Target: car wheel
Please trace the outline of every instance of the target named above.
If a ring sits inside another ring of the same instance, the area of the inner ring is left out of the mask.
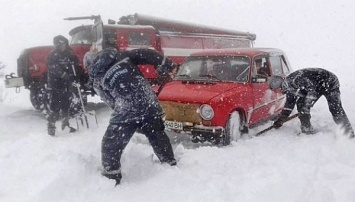
[[[224,146],[228,145],[232,142],[230,141],[236,141],[241,138],[242,133],[241,129],[243,125],[243,120],[240,112],[236,111],[235,111],[231,113],[229,118],[226,123],[225,129],[222,133],[221,140],[221,144]]]

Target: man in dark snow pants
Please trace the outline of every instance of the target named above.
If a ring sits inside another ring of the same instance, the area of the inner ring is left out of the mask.
[[[110,121],[102,141],[102,155],[103,175],[108,178],[116,180],[116,185],[119,184],[122,177],[120,161],[123,151],[134,133],[139,129],[148,139],[153,148],[154,152],[161,162],[176,166],[176,162],[170,141],[164,130],[164,124],[162,118],[163,112],[155,93],[146,79],[144,78],[137,65],[144,64],[150,64],[155,66],[161,80],[174,70],[174,64],[170,60],[154,50],[146,49],[138,49],[122,52],[117,51],[115,48],[108,48],[100,52],[89,69],[90,76],[93,80],[93,86],[95,91],[101,98],[113,111],[111,115]]]
[[[277,128],[281,127],[284,121],[291,113],[296,104],[299,115],[299,117],[301,124],[301,132],[307,134],[315,133],[310,121],[311,116],[310,114],[310,110],[320,97],[324,95],[328,103],[329,109],[336,124],[340,125],[350,137],[354,138],[354,131],[342,106],[339,89],[340,85],[337,77],[333,73],[321,68],[306,68],[294,72],[287,76],[284,81],[280,76],[274,76],[269,80],[270,88],[273,90],[281,86],[281,90],[286,96],[286,102],[284,108],[279,118],[274,123],[274,127]]]
[[[71,102],[71,98],[74,80],[77,80],[76,76],[74,75],[73,68],[74,67],[78,75],[81,70],[79,60],[72,50],[69,46],[68,41],[64,36],[59,35],[53,38],[54,48],[46,58],[48,68],[47,79],[47,87],[49,94],[49,105],[48,126],[48,134],[54,137],[56,128],[55,123],[60,117],[62,120],[62,130],[66,127],[70,127],[71,132],[75,132],[75,129],[69,126],[69,110]]]

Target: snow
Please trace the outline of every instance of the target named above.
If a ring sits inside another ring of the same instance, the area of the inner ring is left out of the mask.
[[[77,133],[71,134],[66,131],[60,131],[57,137],[51,137],[46,134],[46,120],[44,115],[34,110],[30,103],[28,90],[22,88],[17,95],[13,89],[5,89],[5,100],[0,103],[0,201],[12,202],[25,201],[128,201],[132,202],[145,201],[194,201],[232,202],[237,201],[321,201],[355,201],[355,142],[345,137],[333,121],[324,98],[320,99],[312,110],[312,124],[320,132],[311,136],[297,136],[300,122],[296,119],[287,123],[280,129],[270,131],[259,137],[245,137],[227,147],[214,147],[195,144],[182,140],[173,142],[173,147],[179,166],[173,167],[156,162],[152,149],[142,134],[135,134],[125,151],[122,158],[123,179],[119,186],[114,187],[114,182],[105,178],[100,175],[100,153],[101,139],[108,124],[110,110],[101,103],[97,97],[89,97],[89,107],[96,110],[99,122],[97,128],[93,124],[89,130],[82,128]],[[133,2],[106,4],[95,0],[89,4],[85,1],[47,1],[1,0],[0,21],[4,28],[0,32],[0,61],[7,65],[7,72],[16,71],[16,60],[22,49],[32,46],[50,44],[54,35],[66,33],[79,22],[63,22],[62,18],[71,16],[100,14],[104,17],[116,17],[137,12],[208,25],[257,33],[256,45],[283,49],[287,54],[294,69],[306,67],[322,67],[335,73],[340,78],[343,106],[351,122],[355,127],[355,108],[351,107],[355,91],[353,77],[355,70],[352,60],[355,56],[353,48],[354,34],[355,2],[351,0],[313,0],[290,1],[286,3],[282,0],[244,1],[240,0],[222,4],[218,1],[211,1],[208,5],[203,1],[195,0],[174,2],[157,0],[153,1],[137,0]],[[268,123],[251,130],[249,134],[254,134],[272,124]]]

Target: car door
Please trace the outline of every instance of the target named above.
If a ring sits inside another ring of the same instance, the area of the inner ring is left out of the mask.
[[[291,72],[291,68],[285,55],[281,54],[272,56],[269,58],[271,67],[271,75],[278,75],[284,77],[285,77]],[[281,112],[285,102],[285,95],[282,94],[281,89],[282,88],[279,88],[274,91],[276,98],[274,109],[275,113]]]
[[[252,69],[253,67],[252,74],[252,83],[251,83],[253,91],[253,109],[251,109],[249,124],[255,124],[267,119],[271,117],[274,113],[276,105],[275,104],[277,101],[277,93],[273,92],[269,88],[268,80],[272,72],[270,66],[270,60],[268,56],[260,56],[253,59]]]

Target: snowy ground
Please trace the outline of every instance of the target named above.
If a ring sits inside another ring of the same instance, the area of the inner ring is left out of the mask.
[[[320,132],[311,136],[297,136],[299,129],[299,121],[295,120],[285,124],[281,129],[268,132],[264,135],[256,138],[245,137],[229,146],[220,148],[194,144],[184,141],[173,142],[174,151],[178,162],[178,167],[172,167],[152,161],[152,150],[144,136],[136,133],[122,156],[123,176],[122,184],[114,188],[114,182],[105,178],[100,175],[100,145],[102,136],[107,126],[110,112],[104,105],[99,103],[97,97],[90,98],[89,106],[97,111],[99,126],[88,130],[84,129],[74,134],[70,134],[66,131],[60,132],[57,137],[51,137],[46,134],[46,121],[44,115],[34,110],[28,100],[28,91],[23,89],[19,95],[10,90],[6,91],[6,101],[0,104],[0,121],[1,125],[0,140],[0,201],[107,201],[212,201],[343,201],[355,201],[355,142],[344,137],[339,129],[333,122],[324,98],[320,99],[313,110],[313,124]],[[354,84],[345,72],[340,75],[343,103],[351,122],[355,124],[355,109],[351,107]],[[251,130],[250,134],[254,134],[258,131],[269,126],[269,123]]]
[[[321,132],[311,136],[297,136],[299,129],[299,123],[297,119],[285,124],[281,129],[271,131],[262,136],[255,138],[245,137],[241,140],[223,148],[197,145],[184,141],[172,143],[178,163],[178,167],[172,167],[152,161],[152,150],[144,137],[139,134],[135,135],[124,152],[122,162],[123,178],[121,186],[114,187],[114,183],[100,175],[100,149],[101,139],[108,123],[110,111],[98,102],[96,96],[90,100],[89,106],[96,109],[100,127],[90,130],[82,130],[74,134],[63,131],[56,137],[49,137],[46,132],[46,121],[44,115],[34,110],[29,101],[29,92],[23,88],[19,94],[14,94],[14,89],[7,89],[2,93],[0,84],[0,96],[7,95],[0,106],[0,202],[11,202],[95,202],[99,201],[150,202],[235,202],[239,201],[264,202],[355,202],[355,140],[350,140],[343,136],[333,121],[324,98],[321,98],[312,110],[312,125]],[[352,105],[355,93],[354,42],[355,4],[353,0],[301,0],[295,1],[273,0],[238,0],[229,2],[192,0],[168,1],[156,0],[114,1],[104,3],[100,1],[40,0],[35,1],[15,0],[3,0],[0,7],[0,21],[4,29],[0,29],[0,61],[7,65],[7,73],[16,71],[16,59],[24,48],[40,45],[50,44],[53,36],[67,33],[78,22],[62,22],[64,17],[100,14],[106,19],[134,13],[149,14],[179,20],[244,31],[250,31],[257,34],[256,46],[273,47],[283,49],[288,55],[294,69],[310,66],[323,67],[335,73],[340,78],[343,105],[351,122],[355,127],[355,109]],[[268,123],[250,131],[251,135],[271,125]]]

